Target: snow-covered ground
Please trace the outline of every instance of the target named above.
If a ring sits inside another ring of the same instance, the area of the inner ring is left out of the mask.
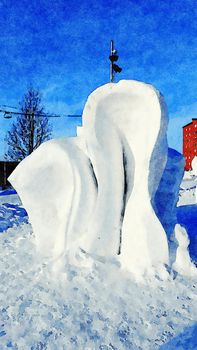
[[[196,349],[197,275],[195,265],[191,263],[188,248],[189,241],[186,230],[179,224],[185,219],[188,206],[180,206],[183,213],[178,212],[176,206],[179,188],[183,174],[183,157],[177,152],[168,148],[166,139],[167,115],[163,97],[150,85],[133,81],[122,81],[117,84],[107,84],[94,91],[89,97],[83,113],[83,126],[80,131],[81,137],[67,140],[52,140],[43,144],[27,158],[22,161],[9,178],[10,183],[15,187],[29,216],[29,220],[16,194],[2,193],[0,204],[0,270],[1,274],[0,305],[0,350],[11,348],[17,350],[119,350]]]
[[[157,279],[144,281],[144,283],[135,283],[130,274],[120,268],[118,264],[113,261],[104,262],[94,261],[87,267],[80,268],[66,264],[65,272],[57,276],[52,276],[50,266],[41,263],[35,250],[35,242],[30,224],[22,224],[19,226],[15,226],[0,234],[0,269],[1,273],[0,306],[0,350],[9,348],[17,350],[41,350],[46,349],[63,350],[118,350],[129,349],[134,350],[179,349],[192,350],[196,349],[196,336],[197,328],[195,324],[197,313],[197,280],[172,274],[166,282]]]

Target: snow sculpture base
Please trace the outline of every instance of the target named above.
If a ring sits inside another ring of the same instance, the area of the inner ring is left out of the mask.
[[[154,196],[165,166],[167,151],[166,130],[167,120],[163,100],[158,93],[152,86],[134,81],[121,81],[116,84],[107,84],[94,91],[88,98],[83,114],[83,127],[78,129],[80,137],[59,141],[49,141],[40,146],[35,152],[20,163],[9,179],[18,192],[27,211],[35,234],[38,247],[46,255],[54,258],[60,256],[73,249],[79,247],[95,256],[113,257],[120,253],[120,260],[124,266],[135,274],[141,275],[153,268],[161,271],[164,264],[168,263],[168,248],[166,235],[151,205],[151,200]]]

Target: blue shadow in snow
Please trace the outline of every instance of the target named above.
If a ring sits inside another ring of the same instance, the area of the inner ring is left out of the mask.
[[[186,206],[181,206],[177,208],[177,217],[178,223],[186,228],[190,241],[189,249],[190,253],[191,256],[194,261],[197,262],[197,205],[184,205]]]
[[[193,350],[197,349],[197,323],[193,324],[195,325],[186,328],[179,334],[173,338],[167,343],[161,346],[160,349],[161,350],[176,350],[174,349],[181,350]]]

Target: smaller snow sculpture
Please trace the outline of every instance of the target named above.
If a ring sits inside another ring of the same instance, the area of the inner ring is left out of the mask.
[[[67,139],[51,140],[44,143],[28,157],[21,162],[8,179],[16,189],[20,196],[23,204],[27,211],[32,225],[37,247],[40,253],[44,256],[55,260],[59,257],[66,254],[77,246],[81,245],[86,249],[87,231],[89,219],[91,217],[96,195],[96,188],[91,166],[89,159],[81,149],[85,148],[83,141],[79,138],[69,138]]]
[[[190,276],[197,276],[197,271],[194,264],[191,262],[189,253],[188,248],[190,242],[185,228],[178,224],[176,224],[175,229],[175,237],[178,243],[178,245],[176,255],[176,259],[172,266],[174,270],[183,275]]]

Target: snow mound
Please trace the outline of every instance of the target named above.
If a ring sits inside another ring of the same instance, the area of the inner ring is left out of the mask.
[[[147,272],[165,275],[164,265],[169,263],[168,243],[162,220],[158,213],[158,208],[155,197],[161,188],[161,180],[166,165],[168,148],[167,147],[166,131],[168,118],[163,97],[150,85],[135,81],[124,81],[114,84],[107,84],[97,89],[89,96],[83,112],[83,126],[77,129],[78,136],[72,139],[56,140],[49,141],[43,144],[20,164],[8,179],[16,189],[28,213],[36,239],[37,246],[43,254],[55,260],[59,257],[71,255],[80,249],[95,257],[111,258],[116,257],[127,270],[140,277]],[[169,202],[175,207],[177,187],[180,179],[181,168],[179,160],[174,172],[177,177],[170,190],[173,197]],[[171,220],[170,230],[176,221]],[[168,204],[169,191],[165,195]],[[166,209],[164,211],[170,215],[170,210]]]

